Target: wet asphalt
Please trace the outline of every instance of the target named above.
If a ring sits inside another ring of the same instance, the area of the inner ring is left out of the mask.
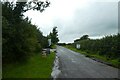
[[[68,49],[60,46],[57,46],[57,51],[56,55],[58,56],[59,60],[59,65],[61,72],[57,78],[118,78],[118,69],[107,65],[93,60],[81,54]]]

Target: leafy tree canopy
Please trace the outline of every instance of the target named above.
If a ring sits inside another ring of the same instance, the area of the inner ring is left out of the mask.
[[[51,42],[54,44],[57,44],[59,41],[58,34],[57,27],[54,27],[52,31],[51,33],[50,31],[50,35],[49,33],[48,38],[51,38]]]

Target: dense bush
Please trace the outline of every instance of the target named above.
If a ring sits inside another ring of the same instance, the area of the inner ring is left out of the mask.
[[[88,39],[80,40],[79,38],[79,42],[77,39],[77,42],[74,43],[74,47],[76,43],[79,43],[81,46],[81,50],[84,50],[88,52],[94,53],[98,53],[99,55],[103,55],[107,57],[108,58],[112,58],[110,59],[116,58],[120,58],[120,50],[119,52],[120,47],[119,49],[120,41],[119,43],[120,38],[120,34],[115,35],[107,36],[101,39]]]
[[[7,63],[16,62],[22,62],[26,61],[29,56],[33,55],[33,54],[41,51],[43,47],[46,47],[48,43],[47,39],[37,27],[36,25],[32,25],[30,20],[27,18],[23,19],[23,16],[24,8],[26,4],[26,2],[17,2],[16,5],[12,3],[7,2],[3,2],[2,5],[2,58],[3,64]]]

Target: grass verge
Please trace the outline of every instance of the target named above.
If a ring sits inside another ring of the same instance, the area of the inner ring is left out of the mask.
[[[52,49],[56,49],[56,45],[52,45],[51,47]]]
[[[8,66],[4,68],[3,66],[3,75],[2,73],[4,79],[5,78],[50,78],[51,76],[52,69],[53,65],[53,62],[55,58],[55,53],[52,52],[49,56],[44,57],[40,54],[35,55],[29,59],[27,63],[21,64],[8,64]]]
[[[86,56],[86,57],[93,58],[97,59],[106,63],[109,65],[120,69],[120,65],[119,67],[120,63],[118,59],[107,59],[105,56],[99,55],[96,53],[97,54],[93,53],[88,53],[84,51],[79,50],[71,46],[67,45],[66,46],[62,46],[68,48],[69,49],[82,54]]]

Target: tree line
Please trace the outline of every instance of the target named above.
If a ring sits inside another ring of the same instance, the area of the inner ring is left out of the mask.
[[[120,38],[120,34],[119,33],[115,35],[106,36],[100,39],[90,39],[88,35],[84,35],[79,39],[74,40],[74,43],[72,44],[75,48],[75,45],[79,43],[81,47],[80,46],[80,50],[87,51],[85,52],[91,53],[95,53],[101,55],[106,56],[106,58],[111,59],[119,59],[120,61],[120,49],[119,51],[120,47],[119,49],[120,41],[119,43]]]
[[[29,10],[36,10],[42,12],[49,6],[50,2],[46,1],[45,2],[41,1],[32,1],[28,2],[15,2],[17,3],[9,2],[2,2],[2,58],[3,64],[9,63],[22,62],[27,61],[28,58],[36,53],[41,52],[42,48],[44,48],[48,47],[48,37],[44,36],[43,35],[39,28],[35,25],[31,24],[31,22],[28,17],[24,18],[22,17],[24,17],[23,13]],[[56,33],[57,36],[56,30],[57,27],[52,30]],[[35,6],[31,5],[34,4]],[[51,37],[53,36],[54,32]],[[54,43],[56,43],[55,40]]]

